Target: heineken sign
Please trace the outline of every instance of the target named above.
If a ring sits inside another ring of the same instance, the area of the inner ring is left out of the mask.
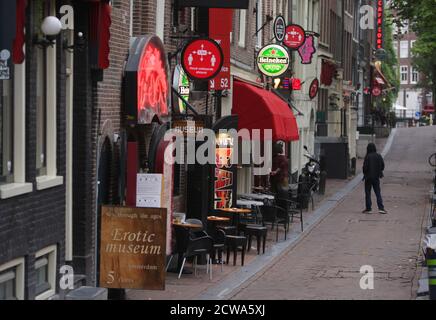
[[[261,49],[258,56],[257,61],[258,67],[261,73],[267,76],[276,77],[280,76],[288,70],[290,63],[290,58],[287,49],[280,45],[271,44],[273,45],[268,45]]]

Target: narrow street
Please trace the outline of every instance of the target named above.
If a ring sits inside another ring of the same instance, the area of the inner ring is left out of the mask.
[[[388,215],[381,215],[373,209],[374,214],[366,215],[360,213],[364,207],[364,192],[362,182],[355,190],[345,197],[344,201],[293,247],[271,265],[267,266],[259,273],[232,294],[232,299],[269,299],[273,300],[292,299],[414,299],[416,295],[417,279],[419,271],[420,246],[431,178],[431,170],[427,162],[429,150],[435,150],[436,127],[426,128],[398,129],[389,154],[385,157],[386,167],[382,190]],[[362,290],[359,284],[361,277],[360,268],[365,265],[373,266],[375,274],[374,290]]]

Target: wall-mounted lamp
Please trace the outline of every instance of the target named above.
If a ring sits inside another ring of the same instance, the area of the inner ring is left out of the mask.
[[[83,49],[85,46],[85,42],[84,35],[82,32],[78,32],[75,40],[74,44],[70,45],[68,42],[68,40],[65,40],[64,45],[64,49],[65,49],[71,52],[72,51],[75,49],[79,50],[79,51]]]
[[[55,40],[57,36],[58,36],[62,29],[62,25],[60,21],[57,17],[53,16],[47,16],[43,21],[41,25],[41,30],[45,37],[41,39],[36,36],[34,40],[34,44],[37,45],[44,47],[52,46],[55,44]]]

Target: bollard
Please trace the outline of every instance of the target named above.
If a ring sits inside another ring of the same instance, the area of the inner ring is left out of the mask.
[[[322,171],[320,174],[319,189],[319,194],[323,195],[325,194],[326,182],[327,177],[327,173],[326,171]]]
[[[427,249],[427,260],[428,274],[429,290],[430,300],[436,300],[436,251],[432,249],[428,248]]]

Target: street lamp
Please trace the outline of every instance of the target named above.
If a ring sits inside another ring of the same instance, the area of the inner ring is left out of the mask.
[[[44,35],[44,39],[41,39],[36,36],[34,42],[34,44],[42,46],[42,47],[53,46],[55,42],[56,37],[58,36],[62,29],[62,25],[60,21],[57,17],[53,16],[47,16],[43,21],[41,25],[41,30]]]

